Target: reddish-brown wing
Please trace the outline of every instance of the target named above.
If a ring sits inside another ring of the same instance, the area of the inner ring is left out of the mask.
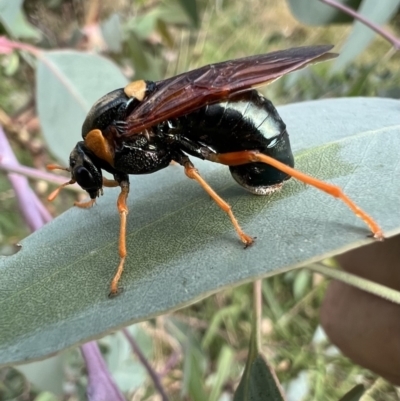
[[[205,66],[156,83],[156,90],[139,104],[126,120],[127,124],[126,136],[131,136],[162,121],[189,113],[205,105],[224,100],[235,94],[257,87],[264,86],[288,73],[302,68],[309,64],[330,59],[337,56],[337,54],[327,52],[334,46],[328,45],[315,46],[294,48],[262,55],[257,55]]]

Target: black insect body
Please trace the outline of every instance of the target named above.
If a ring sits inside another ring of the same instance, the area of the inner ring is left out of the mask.
[[[256,150],[277,160],[291,167],[295,166],[285,122],[283,122],[273,104],[256,91],[252,90],[235,96],[226,101],[205,106],[189,114],[163,124],[166,128],[172,125],[180,137],[180,148],[186,153],[207,160],[207,155],[228,153],[243,150]],[[289,179],[289,175],[265,163],[248,163],[243,165],[229,167],[233,178],[242,186],[254,194],[264,195],[280,187],[285,179]]]
[[[103,165],[103,169],[115,174],[115,170],[128,174],[142,174],[151,173],[168,166],[172,160],[179,162],[188,154],[203,159],[207,159],[208,154],[226,153],[241,150],[257,150],[278,160],[292,167],[294,162],[286,127],[272,103],[257,92],[252,90],[231,98],[227,101],[204,106],[189,114],[162,122],[142,133],[135,136],[124,139],[115,145],[114,162],[113,168]],[[264,195],[290,177],[273,167],[263,163],[251,163],[245,165],[229,167],[233,176],[237,182],[253,193]]]
[[[257,92],[254,87],[267,84],[283,75],[312,63],[329,59],[337,55],[328,52],[333,46],[316,46],[292,49],[209,65],[160,82],[136,81],[124,88],[113,91],[98,100],[89,112],[82,128],[83,141],[78,142],[70,156],[70,167],[64,170],[71,172],[71,180],[57,189],[48,199],[53,199],[62,187],[76,182],[89,193],[91,201],[76,204],[81,207],[90,207],[101,193],[103,187],[121,186],[117,204],[121,219],[121,226],[119,246],[120,263],[111,284],[111,295],[116,295],[126,256],[125,240],[127,207],[126,202],[129,191],[129,174],[149,174],[167,167],[173,161],[182,165],[187,176],[197,181],[213,199],[229,216],[242,242],[247,246],[252,244],[253,238],[243,232],[228,204],[218,196],[200,175],[190,160],[189,156],[228,165],[234,179],[243,187],[254,194],[265,195],[279,189],[285,180],[292,176],[343,200],[353,211],[367,223],[376,238],[382,239],[383,235],[378,225],[346,196],[339,188],[306,175],[294,169],[294,162],[286,127],[272,103]],[[114,181],[103,178],[101,170],[105,170],[114,175]],[[50,169],[64,169],[58,166],[49,166]]]

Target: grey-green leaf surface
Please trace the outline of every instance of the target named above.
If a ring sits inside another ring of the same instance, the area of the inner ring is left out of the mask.
[[[43,52],[39,59],[36,74],[37,89],[36,94],[36,101],[43,134],[54,155],[61,161],[65,163],[70,152],[75,144],[80,140],[81,128],[85,117],[94,102],[103,95],[117,88],[126,86],[127,80],[117,66],[107,59],[101,56],[69,50],[61,51]]]
[[[325,4],[317,0],[287,0],[290,10],[297,19],[303,23],[309,25],[326,25],[332,23],[342,23],[351,22],[353,18],[331,6]],[[338,0],[338,2],[354,9],[358,8],[362,0]]]
[[[41,38],[41,32],[28,22],[23,12],[23,0],[0,0],[0,20],[10,35],[15,38],[26,38],[33,39],[37,40]]]
[[[131,177],[127,242],[128,256],[122,282],[124,293],[111,300],[107,298],[109,282],[118,264],[118,242],[119,220],[115,205],[118,191],[110,188],[91,210],[72,208],[32,235],[22,241],[22,250],[13,256],[0,258],[0,364],[13,363],[44,357],[64,348],[98,337],[117,328],[183,307],[224,288],[282,272],[371,242],[368,229],[341,202],[295,180],[288,181],[280,192],[268,197],[253,196],[245,191],[232,180],[226,167],[215,164],[194,161],[196,165],[213,188],[230,203],[244,231],[258,238],[254,245],[244,251],[228,218],[193,181],[188,180],[179,166],[172,166],[151,175]],[[338,185],[379,222],[388,236],[400,232],[400,184],[399,178],[400,120],[400,101],[372,98],[349,98],[300,103],[277,108],[288,127],[296,157],[296,165],[300,170]]]

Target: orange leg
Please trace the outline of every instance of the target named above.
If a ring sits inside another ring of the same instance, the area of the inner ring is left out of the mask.
[[[117,205],[120,216],[120,225],[119,248],[120,262],[118,266],[117,271],[112,280],[110,286],[110,291],[109,296],[112,297],[117,295],[119,291],[118,283],[121,277],[124,268],[124,264],[127,252],[126,251],[126,225],[128,210],[126,203],[129,191],[129,183],[123,182],[121,184],[114,180],[110,180],[103,177],[103,187],[114,187],[121,186],[121,193],[120,193],[117,201]],[[89,201],[81,202],[75,202],[74,205],[81,208],[88,208],[94,205],[96,199],[90,199]],[[102,189],[98,191],[102,193]]]
[[[113,180],[110,180],[104,177],[103,178],[103,186],[106,187],[116,187],[120,185],[117,181]]]
[[[76,181],[72,178],[67,182],[61,185],[49,195],[47,199],[51,202],[52,201],[57,197],[62,189],[67,186],[76,183]],[[66,168],[58,165],[53,164],[49,164],[45,167],[49,170],[61,170],[65,171],[70,172],[70,168]]]
[[[74,205],[80,208],[89,208],[93,206],[95,202],[95,199],[90,199],[90,200],[82,202],[75,202]],[[103,177],[103,186],[106,187],[115,187],[119,186],[119,183],[117,181],[108,179]],[[100,189],[99,191],[101,195],[102,193],[102,189]]]
[[[72,179],[71,180],[61,185],[50,194],[47,199],[51,202],[55,199],[63,188],[69,185],[71,185],[75,183],[76,181]]]
[[[77,202],[79,201],[74,202],[74,206],[81,208],[88,208],[92,207],[95,203],[95,199],[91,199],[87,201]]]
[[[243,232],[240,226],[231,209],[231,206],[220,197],[218,195],[200,175],[197,170],[190,161],[184,161],[183,165],[185,169],[185,173],[188,177],[197,181],[202,187],[211,197],[223,211],[227,213],[231,220],[233,225],[241,240],[246,246],[250,246],[254,241],[254,239]]]
[[[120,262],[118,266],[117,271],[112,280],[110,286],[110,292],[109,296],[112,297],[117,295],[119,291],[118,283],[121,277],[124,268],[124,264],[127,252],[126,251],[126,227],[128,208],[126,202],[129,192],[129,182],[123,182],[120,183],[114,180],[110,180],[103,177],[103,181],[102,183],[104,187],[114,187],[121,186],[121,193],[120,193],[117,201],[117,205],[120,216],[120,227],[119,248]],[[48,197],[49,201],[52,201],[65,186],[76,183],[74,179],[71,180],[63,184],[59,187]],[[83,202],[75,202],[74,205],[81,208],[88,208],[93,206],[95,202],[95,199],[91,199]],[[48,169],[60,169],[69,171],[69,169],[54,165],[49,165]],[[97,196],[102,193],[102,187],[98,191]]]
[[[120,184],[121,188],[121,193],[120,193],[117,201],[117,205],[120,216],[120,225],[119,248],[120,262],[118,266],[117,271],[114,276],[111,282],[110,287],[110,292],[109,297],[113,297],[117,295],[119,291],[118,283],[121,277],[124,267],[125,260],[127,252],[126,251],[126,226],[128,210],[126,203],[129,192],[129,183],[123,182]]]
[[[294,169],[282,163],[271,157],[255,151],[241,151],[222,154],[213,154],[209,155],[208,160],[231,166],[245,164],[251,162],[262,162],[268,164],[289,175],[305,183],[315,187],[335,197],[340,199],[359,217],[366,223],[372,232],[374,237],[379,240],[383,240],[384,237],[381,229],[377,223],[366,213],[353,202],[348,196],[344,194],[340,187],[324,182]]]

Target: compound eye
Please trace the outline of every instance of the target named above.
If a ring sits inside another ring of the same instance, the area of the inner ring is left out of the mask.
[[[94,182],[92,174],[84,167],[80,166],[74,172],[74,177],[79,185],[84,189],[88,188],[92,188],[94,186]]]

